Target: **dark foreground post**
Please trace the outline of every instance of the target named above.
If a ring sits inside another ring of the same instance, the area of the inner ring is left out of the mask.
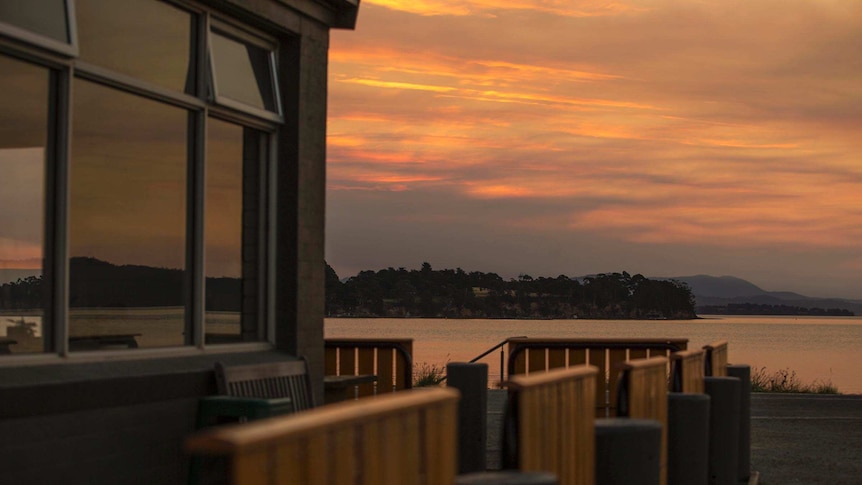
[[[708,485],[709,432],[710,398],[707,394],[687,393],[668,393],[668,485]]]
[[[470,363],[449,363],[447,367],[447,386],[460,390],[461,396],[458,407],[458,453],[459,463],[458,474],[486,471],[487,419],[488,368],[487,364]]]
[[[705,377],[705,391],[711,400],[709,427],[709,485],[738,485],[738,479],[740,412],[740,379],[733,377]]]
[[[660,485],[662,426],[658,421],[645,419],[609,418],[596,420],[595,427],[596,485],[625,485],[629,484],[650,485]]]
[[[742,483],[748,483],[751,473],[750,429],[751,427],[751,373],[750,366],[738,364],[740,365],[728,365],[727,370],[728,376],[740,379],[740,416],[739,447],[738,481]]]

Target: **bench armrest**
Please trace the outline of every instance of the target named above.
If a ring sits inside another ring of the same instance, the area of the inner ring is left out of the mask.
[[[218,396],[207,396],[199,399],[198,411],[196,423],[197,429],[225,422],[225,418],[233,418],[228,421],[237,421],[241,419],[250,420],[261,419],[294,412],[294,403],[290,397],[270,399],[239,397],[220,395]]]

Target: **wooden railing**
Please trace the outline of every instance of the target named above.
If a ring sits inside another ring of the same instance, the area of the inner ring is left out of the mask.
[[[539,374],[513,376],[508,385],[510,395],[508,420],[505,448],[511,453],[505,460],[507,465],[526,471],[546,471],[556,474],[561,485],[592,485],[595,477],[595,441],[594,406],[597,369],[588,365],[570,369],[558,369]]]
[[[377,375],[377,381],[358,385],[356,394],[360,397],[412,388],[412,339],[325,339],[325,374],[329,376],[336,375],[344,376]]]
[[[688,339],[553,339],[531,338],[511,338],[508,344],[508,372],[510,377],[519,374],[527,374],[546,371],[554,368],[579,366],[587,363],[598,368],[597,390],[595,399],[596,415],[600,417],[614,416],[617,399],[617,385],[619,365],[626,361],[658,356],[669,357],[671,353],[686,350]],[[665,372],[671,372],[669,366]]]
[[[723,377],[727,375],[728,353],[728,341],[717,341],[712,343],[708,344],[703,347],[706,353],[705,362],[705,376]]]
[[[671,354],[671,372],[670,389],[672,392],[695,393],[704,393],[704,367],[705,351],[701,350],[688,350]]]
[[[225,456],[228,460],[229,483],[236,485],[279,484],[331,484],[352,483],[391,485],[452,485],[457,471],[457,408],[458,392],[452,389],[436,388],[391,394],[326,406],[290,415],[237,425],[226,425],[202,432],[189,438],[186,443],[187,450],[194,454]]]
[[[667,376],[666,372],[667,360],[664,356],[652,358],[632,360],[621,365],[619,400],[617,408],[619,416],[634,418],[651,419],[659,422],[662,426],[661,453],[660,463],[661,465],[660,484],[665,485],[667,480],[667,429],[668,417]]]

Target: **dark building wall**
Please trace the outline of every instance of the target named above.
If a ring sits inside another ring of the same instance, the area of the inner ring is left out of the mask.
[[[262,351],[150,360],[88,363],[0,369],[0,483],[17,484],[178,484],[187,482],[188,457],[183,451],[183,442],[194,429],[198,397],[216,393],[215,377],[212,370],[216,361],[237,365],[248,363],[285,360],[292,357],[273,351]]]

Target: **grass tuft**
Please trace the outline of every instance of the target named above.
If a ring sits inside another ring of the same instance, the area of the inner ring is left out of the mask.
[[[414,366],[413,375],[413,387],[421,387],[436,386],[443,382],[445,375],[445,367],[439,366],[435,364],[429,364],[424,362]]]
[[[753,371],[751,375],[751,380],[752,392],[791,393],[832,394],[840,394],[836,386],[832,384],[831,380],[816,380],[809,384],[802,383],[798,378],[795,371],[787,368],[772,372],[767,371],[766,367],[762,367]]]

